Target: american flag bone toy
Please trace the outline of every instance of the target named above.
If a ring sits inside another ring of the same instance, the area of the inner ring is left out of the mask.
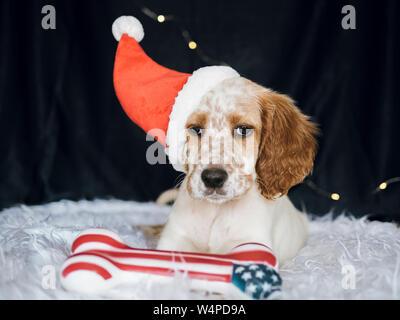
[[[112,289],[121,285],[137,285],[143,281],[172,281],[177,274],[182,274],[189,279],[190,288],[223,294],[231,294],[239,298],[268,299],[277,297],[280,292],[282,281],[277,271],[277,259],[267,246],[256,243],[247,243],[237,246],[228,254],[222,255],[132,248],[125,244],[119,236],[111,231],[103,229],[86,229],[76,238],[72,246],[72,254],[63,264],[61,270],[61,284],[66,290],[89,294],[106,294],[108,290]]]

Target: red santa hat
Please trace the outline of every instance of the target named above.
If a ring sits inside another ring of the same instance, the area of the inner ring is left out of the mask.
[[[138,43],[144,38],[144,30],[139,20],[131,16],[122,16],[115,20],[112,26],[112,32],[115,38],[119,42],[114,65],[114,85],[117,96],[123,108],[131,120],[144,130],[157,138],[159,142],[165,146],[165,150],[169,157],[171,163],[177,171],[183,171],[183,150],[186,139],[185,128],[186,121],[190,115],[198,106],[203,95],[225,79],[239,77],[238,73],[232,68],[225,66],[211,66],[200,68],[191,74],[183,73],[161,66],[148,57]],[[161,129],[167,135],[154,135],[155,129]]]

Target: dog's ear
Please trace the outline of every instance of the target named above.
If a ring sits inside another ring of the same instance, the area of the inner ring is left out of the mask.
[[[258,96],[258,100],[261,107],[262,125],[259,148],[259,152],[256,167],[257,177],[259,189],[261,193],[265,198],[270,199],[285,195],[291,187],[301,182],[312,169],[317,146],[316,140],[314,136],[319,132],[315,124],[295,106],[293,101],[290,97],[268,90],[266,90]]]

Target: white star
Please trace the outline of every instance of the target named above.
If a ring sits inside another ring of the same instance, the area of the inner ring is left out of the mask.
[[[242,279],[246,281],[247,280],[252,278],[251,273],[249,272],[245,272],[241,277]]]
[[[253,293],[257,290],[257,286],[255,284],[251,283],[248,286],[247,284],[245,291],[248,292]]]
[[[271,279],[275,282],[279,281],[278,280],[278,277],[276,275],[273,275],[272,277],[271,275]]]
[[[251,270],[257,270],[258,268],[258,266],[256,265],[252,265],[248,268]]]
[[[269,291],[271,289],[271,285],[267,282],[264,282],[262,286],[263,291]]]
[[[259,278],[263,278],[263,277],[265,274],[263,271],[259,270],[256,272],[256,277]]]
[[[241,266],[242,267],[238,267],[235,271],[235,273],[239,273],[243,272],[245,268]]]

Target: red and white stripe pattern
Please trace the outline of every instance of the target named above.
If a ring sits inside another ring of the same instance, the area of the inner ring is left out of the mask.
[[[141,249],[132,248],[125,244],[116,233],[104,229],[88,229],[80,234],[72,244],[72,255],[64,262],[61,272],[61,278],[62,284],[66,289],[79,292],[100,294],[120,284],[136,284],[142,280],[170,281],[177,273],[182,274],[191,279],[190,286],[195,289],[205,289],[216,292],[224,293],[232,289],[231,280],[234,264],[266,264],[275,269],[277,268],[277,259],[267,246],[256,243],[248,243],[237,246],[229,254],[223,255]]]

